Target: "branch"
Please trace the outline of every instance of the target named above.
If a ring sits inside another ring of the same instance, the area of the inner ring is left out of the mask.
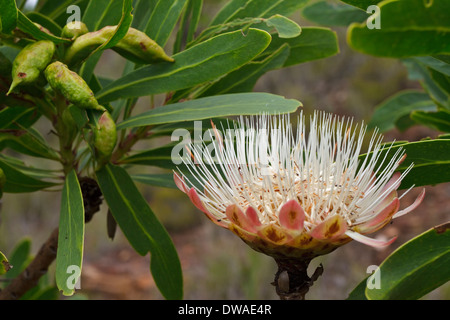
[[[0,300],[15,300],[19,299],[28,291],[36,286],[43,275],[47,273],[49,267],[56,258],[58,243],[59,228],[56,228],[51,234],[47,241],[43,244],[33,261],[28,266],[24,271],[11,281],[7,287],[0,292]],[[101,198],[102,194],[96,180],[85,177],[80,179],[80,186],[82,191],[85,210],[85,222],[89,222],[92,218],[94,214],[100,210]]]
[[[40,278],[47,272],[50,265],[56,258],[58,239],[58,227],[51,234],[47,241],[43,244],[35,258],[30,264],[22,273],[12,280],[8,286],[0,292],[0,300],[17,300],[28,291],[37,285]]]

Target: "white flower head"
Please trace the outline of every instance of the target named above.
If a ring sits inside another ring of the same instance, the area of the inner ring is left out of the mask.
[[[201,148],[189,146],[191,156],[183,160],[188,171],[174,174],[176,185],[190,197],[191,201],[215,223],[234,232],[254,249],[277,258],[309,258],[329,252],[353,239],[375,247],[382,247],[391,244],[396,238],[384,241],[369,238],[364,235],[377,231],[392,220],[415,209],[423,199],[424,191],[408,209],[399,211],[399,198],[396,191],[405,175],[410,171],[412,165],[401,174],[395,171],[406,156],[400,148],[388,157],[380,135],[376,132],[372,135],[365,152],[372,155],[361,159],[366,131],[365,125],[354,125],[351,119],[341,119],[334,115],[317,112],[310,118],[308,129],[303,113],[298,117],[295,130],[291,124],[289,115],[243,117],[222,136],[217,128],[213,130],[216,138],[212,146],[214,157],[211,152],[201,152],[208,148],[204,142]]]

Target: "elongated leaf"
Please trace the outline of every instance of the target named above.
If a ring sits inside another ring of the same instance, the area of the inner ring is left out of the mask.
[[[434,57],[415,57],[411,59],[413,59],[422,64],[430,68],[435,70],[448,76],[450,76],[450,62],[445,62]]]
[[[410,75],[412,75],[414,80],[419,80],[426,91],[439,108],[440,109],[445,109],[450,110],[450,92],[446,92],[446,90],[435,80],[437,71],[429,67],[428,67],[418,60],[414,58],[408,58],[403,60],[404,63],[407,68]]]
[[[438,130],[442,132],[450,132],[450,113],[446,111],[432,112],[415,111],[411,115],[411,119],[418,123],[432,128]]]
[[[292,100],[288,100],[283,97],[265,93],[242,93],[240,94],[234,94],[202,98],[195,100],[183,102],[158,108],[131,118],[123,122],[118,125],[118,130],[133,127],[154,125],[159,124],[198,120],[220,117],[239,115],[252,115],[264,113],[271,114],[279,114],[295,112],[301,105],[300,101]]]
[[[120,227],[131,244],[139,254],[144,255],[149,251],[151,254],[151,263],[150,268],[156,284],[163,295],[168,299],[181,299],[183,294],[182,271],[176,250],[168,234],[156,217],[126,171],[119,167],[111,165],[107,165],[97,172],[98,181],[103,194],[114,217]]]
[[[173,174],[168,173],[170,174],[136,174],[131,176],[133,180],[134,180],[141,183],[152,186],[168,188],[173,189],[178,189],[175,183],[173,178]]]
[[[200,16],[203,4],[203,0],[188,0],[186,8],[182,17],[179,24],[180,25],[175,42],[173,48],[173,53],[175,54],[182,51],[182,46],[191,41],[192,41],[200,19]]]
[[[133,13],[134,17],[132,25],[132,27],[140,30],[144,30],[156,5],[158,1],[159,0],[136,0],[136,2],[134,6],[135,9]]]
[[[391,149],[387,148],[383,149],[382,160],[384,157],[384,152],[388,152],[384,164],[387,164],[397,150],[401,148],[405,151],[407,156],[404,162],[399,166],[398,171],[402,172],[408,168],[414,162],[414,167],[406,176],[402,181],[400,189],[407,189],[414,185],[415,186],[435,185],[441,183],[450,182],[450,140],[446,139],[438,139],[434,140],[425,140],[414,142],[394,145]],[[367,155],[362,155],[360,159],[364,159]]]
[[[97,30],[109,25],[117,25],[118,27],[110,39],[101,46],[92,52],[92,53],[83,64],[79,73],[87,83],[90,83],[96,66],[100,60],[102,55],[102,51],[112,47],[120,41],[126,34],[134,18],[131,14],[132,8],[132,0],[124,0],[122,1],[107,1],[104,3],[101,1],[91,1],[83,18],[85,22],[90,30]],[[98,12],[103,12],[103,15],[99,19]]]
[[[106,19],[111,19],[111,15],[117,23],[120,19],[119,13],[121,5],[121,1],[97,0],[95,1],[90,1],[84,13],[82,18],[82,22],[86,24],[87,28],[91,31],[95,31],[107,25]],[[112,10],[111,6],[115,6]]]
[[[274,27],[277,31],[280,38],[293,38],[299,36],[301,33],[301,28],[296,23],[289,19],[281,15],[277,14],[267,19],[266,24],[270,27]]]
[[[409,1],[385,1],[379,4],[380,12],[379,17],[381,25],[379,29],[369,29],[365,23],[359,24],[352,24],[348,31],[348,40],[352,48],[361,52],[377,56],[400,58],[405,57],[450,53],[450,1],[436,1],[411,0]]]
[[[355,287],[349,295],[347,299],[348,300],[367,300],[367,298],[365,294],[365,290],[367,286],[367,278],[366,278]]]
[[[377,127],[381,132],[385,132],[394,128],[395,128],[397,121],[404,116],[408,115],[415,110],[430,111],[436,111],[437,107],[426,93],[415,90],[406,90],[398,93],[381,104],[377,106],[375,111],[368,126],[371,129]]]
[[[4,147],[8,147],[18,152],[32,156],[37,157],[59,161],[59,157],[56,151],[54,150],[47,144],[39,133],[33,129],[27,129],[29,130],[15,131],[11,134],[7,133],[0,133],[0,149],[1,151]]]
[[[30,261],[31,257],[30,255],[31,251],[31,240],[27,238],[20,240],[20,242],[14,247],[13,252],[9,254],[9,262],[12,267],[4,276],[7,279],[13,279],[19,275],[27,266]]]
[[[43,31],[37,26],[26,16],[20,11],[19,10],[18,17],[18,25],[19,29],[26,33],[31,35],[32,36],[37,40],[49,40],[57,44],[61,43],[65,43],[70,44],[71,42],[70,40],[59,37],[52,35],[49,34]]]
[[[75,171],[71,171],[67,176],[62,193],[59,227],[58,245],[56,263],[56,284],[65,296],[70,296],[74,294],[76,283],[81,273],[84,247],[84,233],[85,229],[84,206],[82,193],[78,179]]]
[[[113,36],[106,42],[99,47],[96,51],[105,50],[114,47],[127,33],[132,23],[133,17],[131,13],[133,9],[132,4],[132,0],[124,0],[123,2],[122,15],[121,19]]]
[[[276,14],[288,16],[304,6],[308,2],[304,0],[234,0],[228,2],[212,21],[211,25],[216,25],[225,23],[233,20],[246,18],[249,17],[254,17],[267,18]]]
[[[9,157],[3,154],[0,154],[0,160],[4,161],[12,166],[16,169],[25,174],[31,177],[38,179],[46,179],[55,180],[59,179],[60,174],[60,170],[51,170],[39,168],[28,166],[17,158]]]
[[[16,168],[14,165],[1,159],[0,160],[0,168],[3,170],[7,180],[5,185],[3,191],[7,193],[26,193],[33,192],[55,186],[55,183],[53,183],[37,179],[24,173]]]
[[[352,23],[356,22],[360,23],[368,19],[368,15],[366,12],[352,6],[344,4],[333,4],[326,1],[320,1],[307,6],[303,9],[302,14],[305,18],[320,25],[329,26],[347,26]]]
[[[155,94],[184,89],[215,79],[240,67],[254,58],[266,48],[270,41],[270,35],[264,31],[253,29],[245,35],[238,31],[220,35],[173,56],[175,63],[163,63],[144,67],[128,74],[106,87],[97,94],[100,103],[111,101],[121,98],[129,98]]]
[[[4,254],[0,251],[0,275],[3,275],[11,269],[11,266],[8,260]]]
[[[174,161],[179,164],[182,163],[181,156],[177,153],[172,155],[173,150],[176,145],[175,143],[171,143],[171,144],[161,147],[137,153],[126,158],[120,161],[122,164],[154,166],[163,168],[168,169],[175,169],[177,164],[174,164]]]
[[[148,36],[158,43],[161,47],[165,46],[172,32],[173,31],[182,12],[187,3],[187,0],[160,0],[155,7],[146,27],[145,32]]]
[[[263,54],[264,55],[271,54],[286,43],[290,46],[290,54],[283,67],[287,67],[307,62],[332,56],[339,52],[337,37],[335,32],[326,28],[306,27],[308,28],[302,28],[302,34],[297,37],[289,39],[283,39],[274,35],[271,44]]]
[[[252,27],[269,32],[273,29],[277,32],[279,37],[284,38],[293,38],[299,36],[302,30],[300,26],[295,22],[283,16],[277,14],[269,18],[249,17],[247,18],[234,20],[223,24],[212,26],[204,30],[191,42],[187,44],[187,48],[191,47],[215,36],[228,32],[239,30],[244,33],[248,28]]]
[[[0,9],[1,7],[0,16],[0,32],[5,33],[9,33],[16,27],[18,18],[18,10],[16,6],[16,4],[14,0],[0,0]]]
[[[21,107],[14,108],[6,107],[0,111],[0,129],[10,129],[15,130],[20,129],[20,127],[25,127],[25,128],[29,127],[28,124],[33,124],[35,118],[38,118],[36,114],[35,110],[26,108],[19,108]],[[17,124],[21,125],[18,128]]]
[[[229,93],[247,92],[251,92],[259,79],[262,76],[269,71],[281,68],[284,66],[285,62],[289,56],[290,52],[289,45],[285,44],[278,50],[260,60],[255,60],[247,64],[241,68],[229,74],[213,84],[203,93],[199,96],[210,96]]]
[[[450,280],[450,244],[450,223],[431,229],[409,241],[400,247],[389,256],[380,266],[378,272],[380,272],[380,289],[371,289],[366,288],[365,294],[369,299],[378,300],[411,300],[418,299]]]
[[[38,23],[39,24],[50,31],[53,34],[58,36],[61,35],[62,29],[59,25],[52,20],[38,12],[31,12],[27,14],[27,17],[34,22]]]

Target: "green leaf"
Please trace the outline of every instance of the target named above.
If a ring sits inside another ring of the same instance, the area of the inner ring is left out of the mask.
[[[144,67],[128,74],[107,86],[97,94],[98,101],[102,103],[122,98],[129,98],[155,94],[184,89],[215,79],[240,67],[254,58],[266,48],[270,41],[270,36],[267,32],[255,29],[251,29],[246,36],[239,31],[223,34],[195,46],[173,56],[175,63],[167,62]]]
[[[301,105],[300,101],[286,99],[283,97],[265,93],[242,93],[208,97],[169,105],[149,111],[128,119],[118,125],[118,130],[135,127],[178,122],[198,120],[220,117],[240,115],[252,115],[264,113],[273,114],[279,114],[295,112]]]
[[[48,179],[55,180],[59,179],[60,175],[60,170],[50,170],[33,167],[27,166],[21,161],[17,158],[9,157],[3,154],[0,154],[0,160],[4,161],[23,173],[37,179]]]
[[[49,188],[57,184],[37,179],[23,172],[10,162],[0,159],[0,167],[3,171],[7,179],[3,191],[7,193],[27,193]]]
[[[132,27],[141,30],[145,29],[146,26],[155,7],[158,0],[136,0],[135,6],[134,4],[135,9],[133,13],[134,17],[132,25]]]
[[[91,1],[83,18],[87,26],[91,26],[94,31],[108,25],[116,25],[118,26],[115,32],[109,40],[92,52],[92,53],[86,60],[84,64],[83,64],[79,73],[86,82],[90,83],[94,72],[94,70],[102,55],[103,50],[110,48],[117,44],[127,33],[134,17],[131,15],[132,9],[132,0],[124,0],[122,1],[107,1],[105,5],[101,7],[98,7],[99,3],[101,5],[103,1]],[[99,19],[98,14],[98,10],[102,10],[103,14]],[[119,10],[118,4],[122,5]]]
[[[270,27],[274,27],[277,31],[280,38],[293,38],[299,36],[301,33],[301,29],[299,25],[293,21],[281,15],[278,14],[273,16],[266,20],[266,24]]]
[[[433,101],[438,105],[439,109],[445,109],[450,110],[450,92],[446,92],[443,86],[445,87],[445,81],[446,80],[442,79],[442,84],[437,82],[445,74],[440,74],[440,78],[438,75],[438,72],[432,68],[428,67],[415,58],[408,58],[403,60],[403,62],[407,68],[410,75],[414,75],[414,80],[419,80],[424,88],[427,92]]]
[[[14,0],[0,0],[0,6],[1,10],[0,15],[0,32],[5,33],[10,33],[16,27],[18,18],[18,10],[16,6],[16,4]]]
[[[27,266],[30,261],[31,243],[31,239],[25,238],[18,243],[13,250],[11,254],[9,254],[9,262],[12,267],[4,276],[7,279],[13,279],[19,275]]]
[[[127,34],[130,27],[132,23],[133,17],[131,13],[133,9],[132,4],[133,0],[123,0],[122,16],[120,21],[117,26],[116,30],[110,39],[99,47],[94,52],[105,50],[113,47]]]
[[[103,194],[114,217],[120,227],[131,244],[139,254],[144,255],[151,252],[151,261],[150,268],[156,284],[163,295],[167,299],[182,299],[183,293],[183,283],[181,265],[175,248],[167,232],[156,217],[126,171],[119,167],[108,164],[97,172],[98,181]]]
[[[411,113],[411,119],[418,123],[432,128],[442,132],[450,132],[450,113],[446,111],[430,112],[416,111]]]
[[[49,34],[43,31],[37,26],[26,16],[20,11],[18,13],[18,25],[19,29],[28,34],[29,34],[37,40],[49,40],[57,44],[64,43],[70,44],[71,42],[70,40],[59,37],[52,35]]]
[[[25,130],[15,130],[11,133],[0,133],[0,151],[5,147],[10,148],[18,152],[32,156],[37,157],[59,161],[59,156],[56,151],[51,148],[44,140],[38,132],[32,128]]]
[[[61,35],[62,29],[59,25],[52,20],[38,12],[31,12],[27,14],[27,17],[34,22],[38,23],[39,24],[50,31],[52,34],[57,35]]]
[[[422,297],[450,280],[450,244],[450,222],[443,225],[431,229],[407,242],[392,253],[380,266],[377,272],[380,272],[380,289],[370,289],[366,288],[366,296],[372,300],[414,300]]]
[[[178,189],[174,181],[173,174],[136,174],[131,176],[133,180],[134,180],[141,183],[152,186],[168,188],[173,189]]]
[[[8,260],[4,254],[0,251],[0,275],[3,275],[11,269],[11,266]]]
[[[299,36],[302,30],[300,26],[295,22],[281,15],[275,15],[269,18],[247,17],[248,18],[234,20],[223,24],[212,26],[206,29],[191,42],[187,44],[187,49],[195,45],[213,37],[224,33],[239,30],[244,33],[245,33],[248,28],[252,27],[269,32],[272,29],[278,32],[278,36],[284,38],[291,38]],[[262,25],[264,22],[266,26]]]
[[[56,263],[56,282],[58,289],[62,291],[63,295],[70,296],[74,294],[75,290],[74,288],[81,272],[83,258],[84,244],[85,221],[84,214],[84,206],[82,193],[76,172],[73,170],[67,175],[62,193],[59,227],[58,245]],[[74,276],[73,283],[71,278],[72,274]]]
[[[162,47],[164,47],[168,40],[171,34],[175,27],[180,16],[187,3],[187,0],[159,0],[155,8],[154,9],[145,29],[145,33]]]
[[[379,106],[377,106],[371,120],[368,125],[368,129],[378,128],[381,132],[385,132],[394,128],[398,120],[416,110],[429,111],[436,111],[437,107],[426,93],[415,90],[405,90],[398,93],[386,101],[382,102]]]
[[[243,19],[249,17],[254,17],[267,18],[276,14],[288,16],[304,6],[308,2],[304,0],[233,0],[228,2],[216,16],[210,24],[213,25],[223,24],[238,19]]]
[[[90,1],[83,15],[82,20],[86,25],[90,31],[95,31],[100,29],[106,26],[117,25],[122,18],[123,14],[122,12],[124,1],[122,0],[116,0],[112,1],[108,0],[97,0],[93,1]]]
[[[329,3],[326,1],[320,1],[309,5],[303,9],[302,14],[305,18],[311,21],[320,25],[329,26],[347,26],[352,23],[356,22],[360,23],[366,21],[369,15],[366,12],[352,6],[345,4],[337,4]]]
[[[349,300],[367,300],[367,298],[365,294],[365,290],[367,286],[367,279],[369,278],[366,278],[355,287],[355,289],[350,293],[348,298],[346,299]]]
[[[302,34],[297,37],[289,39],[282,39],[273,34],[273,40],[267,49],[263,54],[263,56],[270,54],[279,49],[283,44],[287,43],[290,47],[290,54],[283,67],[287,67],[303,63],[336,55],[339,51],[337,36],[335,32],[327,28],[306,27],[308,28],[302,28]]]
[[[168,92],[188,88],[215,79],[240,67],[253,59],[267,47],[270,41],[270,36],[267,32],[251,28],[246,35],[239,31],[224,34],[220,35],[173,56],[176,62],[172,63],[167,62],[143,67],[126,75],[120,79],[107,86],[96,95],[100,103],[107,102],[122,98],[129,98]]]
[[[203,97],[230,93],[251,92],[259,79],[262,76],[269,71],[281,68],[283,67],[290,53],[289,45],[285,44],[279,49],[268,56],[264,56],[262,60],[255,60],[250,62],[239,69],[230,73],[211,85],[207,87],[206,91],[199,96]]]
[[[404,162],[399,166],[398,171],[402,172],[408,168],[414,162],[414,166],[402,181],[400,189],[407,189],[414,185],[416,187],[428,185],[435,185],[441,183],[450,182],[450,140],[446,139],[437,139],[435,140],[425,140],[395,145],[391,148],[387,147],[382,150],[382,155],[379,159],[383,159],[385,154],[387,154],[384,164],[387,164],[398,149],[402,148],[405,152],[407,156]],[[362,160],[368,155],[361,155],[360,159]]]
[[[435,70],[448,76],[450,76],[450,62],[445,62],[434,57],[414,57],[413,59],[418,62],[430,68]]]
[[[6,107],[0,111],[0,129],[9,129],[16,130],[24,127],[26,128],[33,124],[35,120],[39,117],[36,114],[36,110],[32,109],[16,107]]]
[[[177,143],[171,143],[171,144],[137,153],[126,158],[121,160],[121,164],[132,165],[139,165],[154,166],[163,168],[168,169],[175,169],[176,167],[174,161],[181,163],[181,155],[177,154],[172,155],[172,152]]]
[[[203,5],[203,0],[188,0],[186,9],[180,21],[179,25],[180,25],[175,42],[173,48],[173,55],[181,51],[183,45],[192,41],[198,26]]]
[[[366,54],[377,56],[399,58],[407,57],[450,53],[450,1],[436,1],[410,0],[408,1],[385,1],[379,4],[380,12],[379,17],[381,25],[379,29],[369,29],[365,23],[350,25],[348,32],[348,40],[351,47],[356,50]]]

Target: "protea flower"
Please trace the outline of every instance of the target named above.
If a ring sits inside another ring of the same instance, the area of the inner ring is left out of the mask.
[[[224,138],[214,126],[215,141],[208,147],[205,142],[202,149],[192,145],[188,146],[191,156],[184,159],[184,163],[194,180],[190,182],[185,172],[175,173],[174,178],[179,189],[188,195],[193,204],[216,224],[233,232],[252,248],[274,258],[282,271],[287,270],[290,276],[297,274],[299,269],[305,269],[312,258],[331,252],[340,246],[353,240],[375,247],[384,247],[395,241],[395,237],[387,241],[370,238],[366,236],[382,228],[392,220],[408,213],[417,207],[423,199],[424,191],[410,207],[399,211],[400,200],[397,191],[403,178],[411,169],[412,165],[401,174],[395,171],[406,156],[399,148],[392,157],[387,158],[383,151],[382,136],[376,132],[372,136],[365,151],[373,155],[360,161],[366,130],[365,126],[354,125],[351,119],[344,120],[330,114],[316,113],[310,118],[310,130],[306,129],[305,118],[302,113],[298,119],[296,133],[292,128],[289,116],[261,116],[241,119],[233,128],[227,128]],[[215,157],[204,150],[211,150],[212,145]]]

